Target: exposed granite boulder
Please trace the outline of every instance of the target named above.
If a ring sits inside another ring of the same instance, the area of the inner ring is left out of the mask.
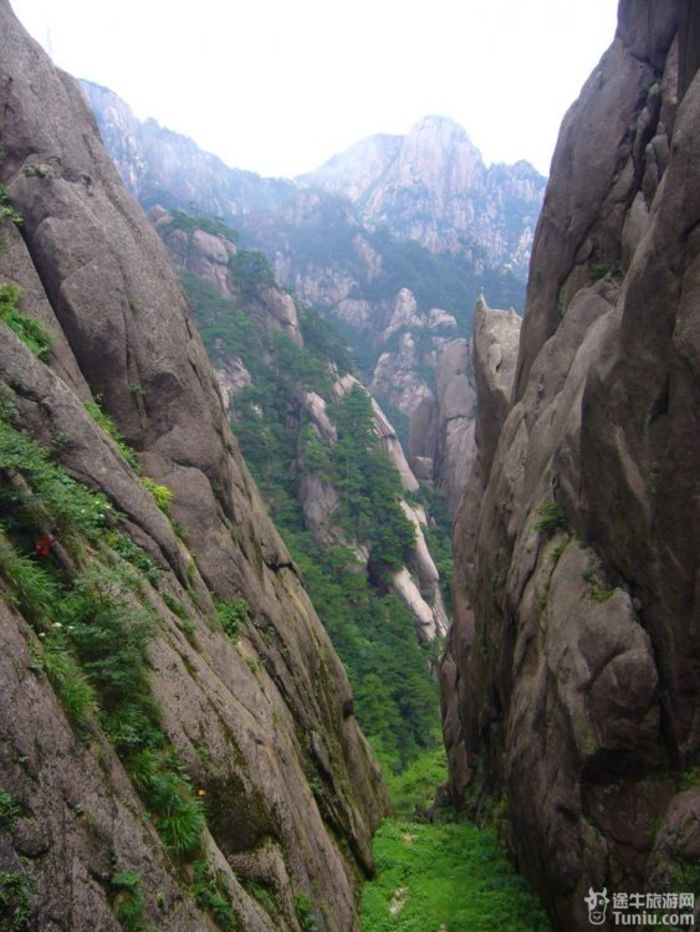
[[[4,326],[0,350],[0,375],[16,410],[14,425],[53,450],[53,456],[79,481],[105,494],[129,535],[160,567],[158,591],[144,580],[143,591],[157,613],[158,631],[149,648],[150,686],[162,712],[163,728],[194,784],[205,792],[210,813],[207,853],[243,927],[253,929],[300,928],[293,897],[307,893],[317,924],[324,929],[357,929],[357,878],[372,870],[371,832],[387,807],[379,771],[354,720],[349,683],[241,458],[228,426],[217,385],[164,248],[120,182],[75,82],[57,71],[17,23],[6,0],[1,0],[0,129],[6,154],[0,175],[23,219],[22,242],[2,224],[11,248],[0,253],[0,278],[23,286],[22,310],[41,319],[56,335],[55,352],[46,366]],[[156,929],[213,929],[211,915],[195,903],[183,874],[166,854],[135,789],[96,723],[95,740],[87,747],[75,738],[56,696],[31,659],[42,648],[28,621],[10,604],[4,587],[0,599],[4,649],[0,673],[3,696],[16,698],[0,707],[0,781],[22,808],[15,831],[4,830],[0,847],[3,868],[17,864],[21,854],[35,893],[29,899],[33,922],[40,928],[117,928],[108,879],[115,865],[140,874],[146,920]],[[115,444],[85,411],[82,401],[96,396],[135,450],[144,473],[173,489],[172,513],[189,540],[187,549]],[[250,619],[235,646],[214,621],[212,597],[245,599]],[[186,603],[195,642],[190,643],[161,595],[166,589]],[[271,916],[243,886],[265,880],[279,912]]]
[[[251,386],[252,380],[250,373],[239,357],[233,356],[227,356],[225,360],[221,360],[216,369],[215,373],[225,409],[230,413],[233,412],[235,396],[244,389]]]
[[[681,869],[691,863],[700,841],[694,792],[681,790],[700,757],[698,649],[697,493],[699,388],[697,228],[700,223],[700,78],[694,77],[679,105],[676,80],[679,63],[676,30],[680,5],[622,2],[617,37],[564,120],[533,253],[527,310],[518,349],[516,331],[506,332],[507,347],[485,338],[493,312],[479,311],[475,320],[475,367],[478,387],[477,460],[456,519],[454,619],[441,672],[452,798],[482,815],[495,798],[504,804],[509,843],[520,866],[544,898],[558,930],[590,929],[584,897],[588,890],[685,890]],[[500,386],[495,376],[499,357],[507,377]],[[511,397],[512,362],[517,352],[518,363]]]
[[[423,398],[410,416],[409,453],[411,466],[418,477],[445,492],[448,513],[455,514],[472,468],[476,453],[475,433],[476,393],[470,341],[457,339],[445,343],[438,356],[436,371],[436,393]]]

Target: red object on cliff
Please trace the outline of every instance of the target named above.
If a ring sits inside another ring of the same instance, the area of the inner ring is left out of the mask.
[[[34,548],[37,555],[44,558],[50,555],[52,546],[55,540],[49,535],[44,535],[35,542]]]

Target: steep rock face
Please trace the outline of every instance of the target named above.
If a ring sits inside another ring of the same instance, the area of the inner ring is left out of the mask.
[[[490,796],[505,801],[511,846],[521,867],[543,896],[559,929],[589,929],[584,897],[588,890],[689,890],[700,837],[695,811],[700,791],[688,787],[700,754],[697,547],[698,394],[697,259],[700,82],[687,76],[698,45],[677,28],[691,19],[693,5],[622,1],[617,36],[563,123],[533,252],[527,310],[518,347],[514,330],[500,343],[498,318],[486,310],[474,325],[491,337],[475,348],[479,406],[477,462],[456,520],[455,618],[442,668],[444,725],[454,799],[481,811]],[[500,354],[504,371],[515,374],[511,405],[508,378],[499,385],[490,362]]]
[[[327,929],[357,928],[355,897],[358,876],[371,870],[370,834],[386,807],[380,776],[352,714],[352,697],[347,679],[258,495],[230,432],[215,380],[165,252],[147,221],[123,190],[74,81],[54,69],[1,0],[0,14],[3,54],[0,69],[1,131],[5,153],[0,175],[23,220],[20,236],[9,221],[3,221],[0,277],[22,287],[21,310],[43,321],[55,339],[49,366],[37,359],[4,324],[0,361],[4,403],[10,406],[12,427],[35,438],[79,482],[104,493],[119,525],[159,566],[157,588],[143,581],[143,595],[157,615],[157,631],[149,647],[149,681],[162,713],[162,728],[209,807],[206,857],[245,929],[301,928],[295,895],[306,894],[317,923]],[[140,797],[96,721],[88,744],[77,739],[50,683],[36,672],[43,655],[34,620],[22,613],[3,578],[0,618],[3,629],[2,690],[0,780],[20,809],[14,826],[3,825],[2,870],[27,872],[30,912],[39,927],[117,928],[115,893],[109,882],[116,867],[139,874],[146,919],[153,927],[184,930],[215,928],[211,914],[193,899],[182,871],[166,852]],[[144,473],[172,489],[172,514],[189,540],[187,549],[115,444],[82,407],[97,397],[135,451]],[[245,599],[248,619],[235,646],[214,619],[212,597]],[[184,636],[175,613],[163,602],[165,590],[188,607],[193,643]],[[244,886],[263,882],[276,906],[271,913]],[[88,547],[87,562],[104,558]]]
[[[411,466],[419,477],[445,492],[447,509],[451,516],[455,514],[465,488],[475,457],[475,417],[476,395],[473,370],[471,342],[463,339],[446,342],[438,358],[436,373],[436,392],[423,400],[413,411],[410,420],[409,450]]]
[[[217,222],[192,218],[157,207],[150,214],[176,265],[185,272],[190,272],[211,287],[207,301],[216,293],[231,300],[218,316],[216,326],[226,329],[226,318],[235,310],[251,321],[260,333],[271,336],[281,333],[301,348],[304,343],[292,295],[271,284],[250,283],[243,287],[234,259],[245,257],[228,238],[233,231],[216,230]],[[443,602],[439,576],[422,531],[428,520],[422,509],[408,509],[407,515],[414,527],[416,543],[399,574],[402,584],[393,586],[412,614],[420,638],[426,641],[445,634],[448,622]],[[359,570],[367,571],[371,553],[365,542],[354,538],[338,525],[343,498],[326,476],[309,468],[300,454],[294,457],[289,470],[296,475],[296,489],[307,529],[321,548],[342,545],[354,553]],[[337,441],[337,431],[323,396],[299,387],[286,390],[289,414],[297,436],[289,441],[294,448],[301,447],[299,429],[307,421],[328,452]],[[218,336],[211,347],[216,362],[216,374],[226,409],[233,422],[237,419],[236,398],[242,390],[254,385],[254,379],[240,358],[223,347]],[[395,430],[374,397],[362,387],[370,402],[374,434],[397,473],[404,492],[416,493],[420,486],[409,466]],[[361,388],[360,382],[349,373],[339,378],[334,369],[328,400],[337,402],[355,388]],[[270,367],[278,366],[273,343],[261,351]],[[435,309],[429,319],[430,326],[442,326],[449,316]],[[255,409],[261,432],[266,428],[264,411],[258,404]],[[403,323],[406,315],[399,312],[403,304],[398,304],[394,314]],[[403,301],[410,310],[410,291]]]
[[[374,394],[390,403],[409,418],[423,400],[432,396],[433,392],[429,385],[430,373],[436,370],[440,356],[449,340],[457,331],[457,322],[454,316],[439,308],[431,308],[427,313],[420,310],[414,294],[408,288],[402,288],[391,303],[387,305],[381,318],[374,316],[371,322],[379,344],[385,347],[379,356],[375,365],[370,387]]]

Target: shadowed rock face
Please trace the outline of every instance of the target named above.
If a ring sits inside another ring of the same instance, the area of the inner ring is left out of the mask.
[[[450,761],[451,790],[456,801],[482,812],[491,798],[505,800],[510,846],[562,930],[589,929],[583,897],[588,890],[684,890],[692,887],[687,870],[696,862],[700,833],[696,812],[700,794],[687,774],[700,758],[698,508],[700,353],[698,318],[700,193],[700,80],[697,75],[696,41],[679,28],[692,30],[693,4],[622,2],[617,36],[563,122],[533,253],[522,337],[499,342],[502,364],[515,372],[512,399],[491,380],[479,378],[482,356],[474,346],[478,389],[477,462],[456,520],[455,618],[442,668],[444,726]],[[495,415],[486,425],[479,419],[488,409]]]
[[[130,535],[161,568],[158,592],[143,582],[158,619],[158,632],[149,649],[151,688],[162,709],[162,726],[196,785],[205,789],[211,812],[206,848],[244,929],[300,928],[293,897],[307,894],[318,925],[341,932],[358,927],[355,902],[358,877],[372,870],[371,832],[387,807],[381,777],[353,717],[349,683],[278,535],[267,516],[228,427],[219,391],[164,249],[154,230],[122,187],[76,84],[54,68],[16,21],[6,0],[0,0],[0,133],[5,154],[0,176],[23,220],[20,230],[3,221],[0,278],[22,287],[21,310],[42,321],[55,337],[50,364],[40,363],[3,323],[0,345],[0,379],[17,412],[13,425],[52,449],[54,459],[89,488],[104,492]],[[0,784],[20,805],[21,815],[0,842],[0,869],[14,871],[24,855],[34,892],[29,901],[33,918],[40,928],[117,929],[108,880],[115,863],[140,875],[149,926],[177,930],[214,929],[212,918],[195,904],[182,874],[166,854],[122,765],[104,737],[88,745],[78,742],[49,682],[35,673],[38,640],[3,586],[0,597],[3,650],[0,659]],[[172,515],[187,534],[189,552],[113,443],[85,411],[82,402],[97,397],[138,455],[144,473],[173,489]],[[235,646],[214,622],[212,596],[245,598],[251,620]],[[159,595],[166,588],[186,602],[195,631],[192,645]],[[243,888],[247,881],[266,884],[278,911],[274,918]]]

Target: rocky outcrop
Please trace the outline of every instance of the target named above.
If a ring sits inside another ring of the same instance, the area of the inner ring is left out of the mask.
[[[455,514],[463,493],[476,456],[475,431],[476,392],[474,382],[471,343],[463,338],[446,342],[438,356],[435,394],[431,393],[416,406],[410,418],[409,457],[412,466],[418,477],[444,492],[447,509],[451,516]]]
[[[403,566],[391,575],[389,586],[405,604],[413,617],[420,640],[428,641],[446,635],[448,620],[442,597],[439,574],[429,550],[423,531],[428,519],[423,506],[411,506],[403,499],[399,505],[413,526],[415,543]],[[306,526],[320,546],[327,547],[340,544],[354,552],[359,569],[366,570],[370,556],[369,548],[338,525],[338,513],[341,503],[341,494],[319,471],[302,468],[299,491]],[[373,430],[384,451],[397,472],[404,492],[417,492],[420,486],[409,466],[393,427],[374,398],[369,395],[373,421]],[[329,416],[324,400],[313,393],[307,393],[305,407],[317,437],[330,450],[338,438],[336,428]],[[358,387],[366,391],[355,377],[348,374],[337,380],[333,387],[333,399],[338,401]]]
[[[689,81],[688,34],[679,32],[693,5],[622,1],[617,36],[564,121],[533,251],[527,310],[518,345],[516,327],[483,308],[475,320],[475,365],[478,386],[477,463],[458,513],[455,534],[455,618],[441,672],[452,798],[482,814],[489,800],[501,800],[514,857],[546,901],[557,928],[568,931],[590,928],[584,898],[588,890],[689,890],[700,837],[695,770],[700,754],[697,622],[699,614],[696,555],[698,435],[697,255],[700,85],[697,75]]]
[[[5,562],[0,570],[0,625],[3,630],[0,783],[16,809],[1,825],[0,868],[22,883],[30,920],[38,928],[115,929],[126,883],[139,886],[144,922],[157,929],[214,929],[214,896],[230,901],[237,923],[248,930],[299,929],[312,920],[299,915],[299,896],[321,929],[357,929],[357,879],[372,870],[370,836],[387,806],[378,769],[353,718],[350,685],[242,460],[230,431],[216,383],[168,258],[154,231],[122,187],[75,82],[55,70],[17,23],[6,0],[1,0],[0,129],[5,154],[0,173],[15,209],[22,214],[21,235],[8,219],[3,220],[0,277],[22,288],[21,311],[41,321],[53,336],[53,352],[45,364],[4,323],[0,354],[4,424],[35,440],[84,487],[104,494],[110,524],[99,539],[77,537],[76,565],[58,540],[59,579],[122,564],[114,546],[122,533],[155,564],[151,581],[141,576],[135,593],[156,619],[148,650],[148,682],[153,698],[152,712],[187,778],[206,802],[207,825],[200,844],[216,886],[208,897],[196,892],[192,866],[182,866],[164,843],[145,804],[145,791],[108,739],[103,718],[91,717],[88,734],[74,730],[45,669],[41,619],[25,609]],[[172,491],[171,523],[116,444],[82,405],[96,397],[132,447],[142,472]],[[3,451],[3,484],[11,478],[38,532],[51,502],[33,501],[31,487],[37,475],[10,465]],[[227,636],[217,619],[213,598],[245,601],[237,644]],[[218,258],[207,239],[196,244],[214,265]]]
[[[422,402],[433,397],[429,373],[436,370],[442,352],[457,330],[457,322],[454,316],[439,308],[432,308],[426,313],[420,311],[414,293],[403,287],[384,311],[383,318],[376,318],[371,322],[380,343],[387,347],[377,358],[369,389],[381,399],[386,401],[410,418]]]

